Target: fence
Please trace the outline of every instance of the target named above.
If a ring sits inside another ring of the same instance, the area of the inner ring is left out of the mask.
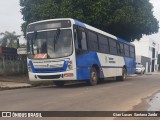
[[[27,59],[26,55],[1,55],[0,58],[0,74],[6,75],[11,74],[26,74],[27,72]]]

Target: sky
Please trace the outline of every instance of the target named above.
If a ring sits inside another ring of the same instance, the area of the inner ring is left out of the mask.
[[[159,22],[159,27],[160,25],[160,0],[151,0],[149,1],[153,4],[154,8],[153,9],[154,13],[153,13],[155,17],[156,17]],[[159,31],[157,34],[150,35],[149,38],[150,38],[158,42],[160,46],[160,28]]]
[[[23,34],[21,30],[21,24],[23,23],[23,19],[22,19],[23,17],[20,12],[21,6],[20,8],[19,1],[20,0],[0,0],[0,33],[3,32],[7,31],[11,32],[15,31],[19,36],[19,34],[21,35]],[[152,3],[154,7],[153,11],[154,9],[154,15],[160,23],[160,0],[150,0],[151,4]],[[148,37],[160,43],[160,30],[159,33],[149,36]],[[20,41],[22,43],[24,42],[23,38],[21,38]]]
[[[9,32],[16,31],[17,34],[22,34],[21,29],[21,27],[20,27],[23,22],[22,17],[23,19],[23,17],[20,12],[20,9],[19,0],[0,0],[0,32],[9,31]]]

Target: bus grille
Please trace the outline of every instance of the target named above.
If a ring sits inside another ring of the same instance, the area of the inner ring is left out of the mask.
[[[60,73],[59,75],[39,75],[37,76],[41,79],[57,79],[61,77]]]

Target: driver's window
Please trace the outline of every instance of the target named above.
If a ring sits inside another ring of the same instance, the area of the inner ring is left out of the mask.
[[[77,31],[77,37],[76,35],[77,38],[75,42],[76,42],[75,46],[76,44],[76,48],[84,50],[87,50],[87,42],[86,33],[83,28],[78,28]]]

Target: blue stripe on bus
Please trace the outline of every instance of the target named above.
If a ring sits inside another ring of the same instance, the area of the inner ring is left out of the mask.
[[[36,68],[38,69],[34,68],[33,62],[32,64],[32,61],[29,61],[29,63],[31,67],[33,73],[50,73],[63,72],[67,70],[68,62],[69,61],[64,61],[64,63],[63,67],[59,68]]]
[[[134,74],[135,72],[136,62],[135,64],[135,59],[126,57],[124,57],[125,64],[127,68],[127,74]]]
[[[90,79],[90,67],[94,64],[98,65],[100,69],[101,68],[123,68],[123,66],[101,66],[98,56],[96,52],[89,52],[87,53],[86,53],[82,55],[77,56],[76,60],[77,68],[78,68],[77,71],[77,80],[85,80]],[[134,74],[135,72],[135,59],[126,57],[124,57],[124,61],[127,68],[127,74]],[[103,71],[100,71],[100,78],[104,78],[104,74]]]
[[[86,28],[85,24],[77,20],[75,20],[75,24],[80,26]]]
[[[100,69],[101,66],[98,56],[96,52],[88,52],[88,53],[81,55],[77,56],[76,61],[76,65],[79,66],[79,69],[77,69],[77,80],[86,80],[90,79],[90,67],[95,64],[96,65],[98,65]],[[101,70],[100,72],[100,78],[103,78],[104,76],[103,72]],[[84,65],[85,67],[85,68],[83,67]]]
[[[134,74],[135,72],[136,65],[135,60],[134,58],[124,57],[125,64],[127,68],[127,74]],[[117,40],[124,43],[129,45],[134,46],[134,44],[128,42],[122,39],[117,37]]]
[[[117,41],[119,41],[126,44],[133,46],[135,45],[131,43],[130,43],[125,40],[121,38],[118,38],[117,36]]]
[[[100,68],[123,68],[123,66],[100,66]],[[78,69],[84,68],[88,68],[88,66],[77,66]]]
[[[29,64],[31,68],[33,73],[35,73],[35,71],[32,61],[29,61]]]

